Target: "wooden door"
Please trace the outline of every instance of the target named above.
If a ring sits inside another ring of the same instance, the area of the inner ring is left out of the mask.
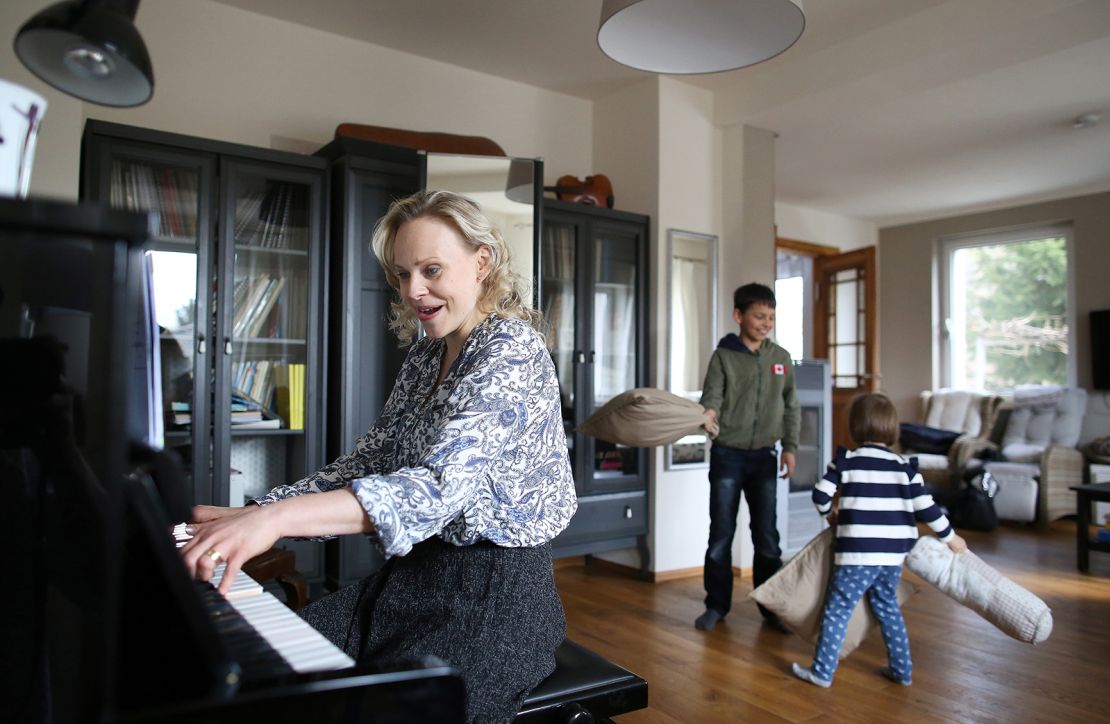
[[[832,373],[832,427],[833,445],[853,446],[848,427],[847,415],[850,401],[858,394],[877,390],[879,381],[877,347],[877,288],[875,274],[875,248],[871,246],[841,254],[816,257],[814,261],[814,357],[829,359]]]

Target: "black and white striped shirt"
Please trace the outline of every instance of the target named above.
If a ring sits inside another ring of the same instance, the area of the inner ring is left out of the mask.
[[[834,495],[839,491],[835,559],[836,565],[900,566],[917,539],[917,519],[927,523],[943,542],[955,535],[950,523],[925,488],[915,460],[908,461],[886,447],[868,444],[851,451],[841,447],[822,480],[815,485],[811,498],[822,515],[830,511]]]

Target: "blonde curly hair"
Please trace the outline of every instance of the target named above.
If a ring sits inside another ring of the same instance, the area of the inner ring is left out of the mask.
[[[538,311],[527,306],[523,296],[524,280],[510,268],[511,256],[510,249],[501,234],[489,221],[477,203],[457,193],[440,190],[424,190],[393,202],[388,211],[379,221],[372,236],[371,249],[383,268],[388,283],[395,291],[399,291],[400,281],[393,268],[394,252],[398,230],[405,222],[424,217],[436,218],[448,224],[458,232],[463,242],[474,252],[484,246],[490,250],[489,272],[482,281],[482,290],[478,299],[479,312],[503,318],[523,319],[539,331],[542,317]],[[411,344],[419,328],[419,322],[412,307],[396,296],[390,303],[389,328],[397,335],[402,347]]]

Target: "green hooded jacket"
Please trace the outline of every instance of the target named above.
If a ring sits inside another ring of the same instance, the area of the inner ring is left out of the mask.
[[[750,351],[734,332],[721,339],[709,362],[700,403],[704,408],[716,410],[720,431],[713,444],[739,449],[752,450],[772,446],[781,439],[784,452],[796,452],[800,425],[800,408],[796,392],[794,363],[787,350],[765,338],[758,351]]]

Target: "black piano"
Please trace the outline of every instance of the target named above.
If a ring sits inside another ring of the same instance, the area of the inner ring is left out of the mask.
[[[4,530],[3,636],[0,640],[0,722],[462,722],[464,710],[462,678],[439,660],[414,661],[405,670],[381,671],[360,667],[317,635],[314,642],[305,631],[275,645],[256,624],[285,612],[293,626],[301,620],[262,590],[224,599],[208,584],[189,580],[169,530],[189,515],[173,458],[158,450],[151,420],[162,415],[152,370],[157,367],[142,246],[148,233],[146,217],[94,205],[0,199],[0,503],[0,530]]]

